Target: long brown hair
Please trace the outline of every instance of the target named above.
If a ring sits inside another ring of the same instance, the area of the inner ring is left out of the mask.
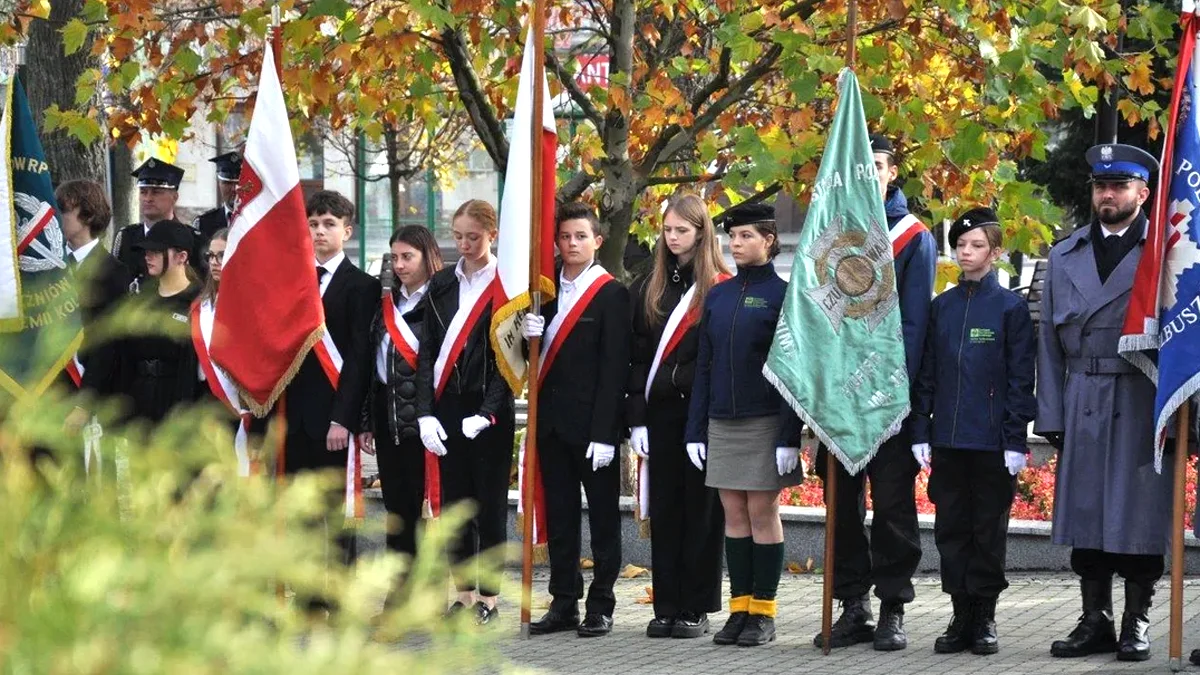
[[[201,302],[207,301],[211,302],[215,302],[218,289],[217,284],[212,275],[210,269],[204,281],[204,285],[200,297]],[[209,245],[205,246],[205,254],[206,256],[212,241],[228,241],[229,228],[222,228],[214,233],[209,241]]]
[[[427,280],[443,267],[443,260],[440,248],[433,234],[426,227],[418,225],[406,225],[394,231],[389,241],[389,247],[398,242],[406,243],[419,251],[422,257],[422,264]]]
[[[719,274],[730,274],[723,258],[719,241],[705,202],[697,195],[688,193],[674,196],[669,203],[666,213],[672,213],[697,228],[697,235],[692,263],[695,292],[688,309],[692,311],[700,307]],[[668,278],[668,263],[671,256],[664,237],[660,236],[656,244],[654,266],[647,286],[645,308],[645,318],[649,326],[656,326],[664,322],[668,310],[661,305]]]

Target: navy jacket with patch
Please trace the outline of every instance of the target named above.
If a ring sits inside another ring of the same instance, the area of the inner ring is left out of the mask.
[[[914,443],[927,443],[940,448],[1026,452],[1027,426],[1038,411],[1034,393],[1034,375],[1037,352],[1034,329],[1027,303],[1019,295],[1001,286],[993,272],[979,282],[965,281],[934,299],[920,373],[914,387],[912,425]]]
[[[910,383],[915,382],[919,371],[926,330],[929,320],[937,254],[936,244],[932,234],[927,229],[909,241],[896,257],[894,263],[906,357],[906,362]],[[885,207],[889,230],[897,225],[909,212],[907,200],[902,190],[890,187]]]

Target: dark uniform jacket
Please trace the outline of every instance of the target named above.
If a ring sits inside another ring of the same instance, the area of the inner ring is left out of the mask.
[[[104,318],[111,315],[129,295],[130,274],[126,268],[101,245],[97,245],[73,271],[80,304],[80,312],[83,331],[83,340],[79,353],[79,359],[84,368],[80,389],[94,396],[112,395],[116,383],[115,378],[119,372],[117,342],[100,333],[103,329],[100,325]]]
[[[626,411],[627,422],[630,428],[647,425],[647,417],[666,407],[674,409],[681,407],[685,416],[693,384],[698,344],[698,322],[686,331],[674,350],[663,359],[650,386],[648,403],[646,395],[646,381],[669,316],[693,282],[693,266],[689,264],[678,268],[672,263],[668,270],[678,270],[678,281],[673,280],[670,271],[667,275],[660,307],[664,315],[662,321],[653,327],[646,321],[645,310],[650,273],[639,278],[631,286],[631,320],[633,331],[630,374],[627,388]]]
[[[385,387],[387,399],[386,409],[388,413],[387,423],[395,444],[419,437],[417,406],[417,372],[391,343],[385,357],[387,380]],[[414,308],[401,317],[419,339],[421,335],[428,310],[426,301],[423,297]],[[371,331],[371,346],[377,349],[387,334],[380,302],[373,321]],[[374,399],[377,394],[377,388],[371,385],[368,389],[368,402],[364,410],[368,416],[375,410]],[[365,429],[373,429],[375,420],[368,420]],[[377,380],[374,366],[370,376]]]

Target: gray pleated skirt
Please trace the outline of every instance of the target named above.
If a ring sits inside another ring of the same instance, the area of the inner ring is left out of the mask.
[[[710,419],[708,430],[706,485],[713,488],[733,490],[764,491],[776,490],[800,484],[804,478],[800,467],[788,474],[780,476],[777,470],[775,449],[779,431],[779,417],[774,415],[737,419]]]

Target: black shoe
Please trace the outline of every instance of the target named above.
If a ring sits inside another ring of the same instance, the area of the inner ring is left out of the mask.
[[[748,612],[735,612],[730,614],[723,628],[716,633],[713,638],[714,643],[720,645],[732,645],[736,644],[741,633],[744,629],[748,621],[749,616]]]
[[[952,595],[953,615],[945,633],[937,638],[934,645],[935,653],[942,654],[959,653],[967,650],[971,645],[971,628],[974,624],[973,607],[968,596]]]
[[[646,635],[649,638],[667,638],[671,637],[675,619],[671,617],[661,617],[657,616],[647,624]]]
[[[736,644],[741,647],[764,645],[776,639],[775,618],[759,614],[751,614],[748,618],[744,627],[737,639]]]
[[[466,608],[465,604],[459,601],[456,601],[447,608],[443,614],[443,619],[450,620],[454,618]]]
[[[907,645],[907,639],[903,626],[904,606],[900,603],[886,602],[881,605],[880,619],[874,631],[873,644],[875,651],[896,651],[905,649]]]
[[[870,642],[874,639],[875,625],[870,605],[870,599],[868,595],[860,597],[844,599],[840,601],[842,609],[841,614],[831,628],[831,648],[841,648],[865,642]],[[818,648],[823,648],[823,634],[818,633],[812,643]]]
[[[1081,580],[1081,590],[1083,613],[1078,623],[1065,640],[1055,641],[1050,648],[1052,656],[1062,658],[1072,658],[1116,651],[1117,645],[1116,634],[1112,612],[1112,583],[1110,578],[1106,580]]]
[[[1192,651],[1190,655],[1189,660],[1192,664],[1200,666],[1200,648]]]
[[[475,623],[480,626],[498,623],[499,612],[498,605],[489,608],[484,602],[480,601],[475,603],[473,609],[475,616]]]
[[[575,630],[579,627],[579,617],[577,613],[565,613],[550,609],[541,619],[530,623],[530,635],[542,635]]]
[[[976,598],[974,604],[974,612],[975,616],[973,640],[971,646],[971,653],[978,655],[988,655],[998,653],[999,645],[995,617],[996,598]]]
[[[587,613],[583,622],[579,624],[577,631],[578,637],[599,637],[607,635],[612,632],[613,621],[610,616],[597,613]]]
[[[1117,650],[1117,659],[1121,661],[1144,661],[1150,659],[1149,619],[1148,615],[1154,590],[1153,585],[1126,580],[1125,585],[1125,604]]]
[[[701,637],[709,632],[710,628],[710,623],[706,614],[699,614],[691,612],[683,612],[676,620],[672,629],[671,634],[672,638],[688,639]]]

